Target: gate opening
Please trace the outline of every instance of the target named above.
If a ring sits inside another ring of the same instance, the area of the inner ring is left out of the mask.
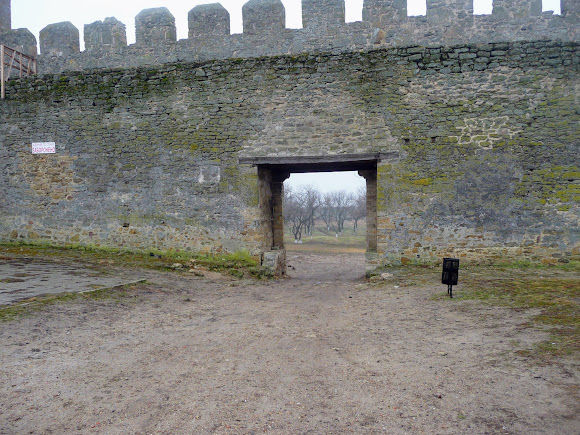
[[[292,173],[284,184],[283,210],[285,227],[284,242],[286,251],[312,253],[364,253],[366,249],[366,180],[353,171],[347,172]]]
[[[248,158],[240,159],[240,163],[249,163],[257,165],[258,169],[259,189],[259,203],[262,225],[262,244],[264,252],[264,258],[268,257],[269,266],[273,268],[275,274],[284,275],[286,271],[284,233],[285,228],[284,219],[284,182],[293,173],[355,171],[366,180],[366,253],[376,253],[377,247],[377,163],[379,159],[379,154],[367,154],[365,155],[309,156],[299,157],[278,157]]]

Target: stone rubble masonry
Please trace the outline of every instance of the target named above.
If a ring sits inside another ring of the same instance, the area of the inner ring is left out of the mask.
[[[272,185],[262,167],[239,163],[240,158],[377,154],[388,156],[378,162],[376,177],[376,252],[369,252],[367,266],[435,262],[447,255],[470,261],[532,260],[552,263],[580,258],[580,73],[580,51],[578,42],[536,40],[507,42],[371,48],[359,51],[323,52],[174,63],[118,69],[98,69],[48,74],[8,81],[6,97],[0,105],[0,241],[43,241],[137,248],[179,249],[210,253],[231,252],[242,249],[258,255],[271,250],[273,237],[267,212]],[[31,155],[30,142],[56,142],[57,154]]]
[[[11,29],[11,0],[0,0],[0,35],[4,32],[9,32]]]
[[[342,26],[345,22],[345,5],[343,0],[302,0],[302,21],[304,28],[311,29],[322,29],[333,26]]]
[[[280,0],[250,0],[242,6],[243,24],[243,33],[250,35],[273,35],[285,29],[285,10],[284,6]]]
[[[199,38],[220,37],[224,38],[230,35],[230,16],[228,11],[219,3],[200,5],[194,8],[189,12],[188,17],[189,39]]]
[[[562,0],[562,15],[554,15],[550,12],[541,12],[541,0],[495,0],[492,15],[473,15],[473,0],[427,0],[427,15],[407,17],[406,0],[364,0],[362,22],[344,23],[344,2],[340,0],[303,0],[303,29],[285,29],[285,8],[280,0],[251,0],[243,6],[244,34],[229,35],[229,13],[219,4],[195,6],[188,15],[189,39],[176,41],[175,19],[166,8],[146,9],[136,16],[136,44],[126,45],[125,29],[122,24],[112,18],[85,26],[90,35],[85,35],[86,51],[79,52],[78,32],[68,23],[51,24],[40,33],[40,54],[38,61],[40,73],[57,73],[62,71],[101,68],[127,68],[176,62],[195,62],[219,59],[258,57],[268,55],[297,54],[307,52],[338,52],[390,47],[446,45],[542,40],[577,41],[580,30],[580,3],[576,0]],[[36,53],[35,43],[30,41],[31,34],[10,29],[9,0],[0,1],[0,43],[17,47],[25,47],[27,53]]]
[[[170,42],[174,42],[177,40],[176,33],[175,19],[166,7],[147,9],[140,12],[135,18],[136,42],[137,46],[155,46]]]
[[[16,29],[2,34],[0,30],[0,43],[30,56],[37,57],[37,46],[36,37],[27,29]]]
[[[64,57],[78,53],[80,45],[79,40],[79,30],[70,22],[62,22],[60,23],[52,24],[41,30],[39,35],[40,39],[40,48],[41,52],[49,56],[60,57]]]
[[[103,21],[98,21],[84,26],[84,35],[85,49],[87,52],[96,51],[113,52],[127,45],[126,30],[126,26],[118,20],[112,17],[108,17]]]

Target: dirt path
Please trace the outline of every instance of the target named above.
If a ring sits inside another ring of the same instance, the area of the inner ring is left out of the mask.
[[[146,272],[150,284],[134,286],[127,298],[60,303],[21,320],[0,324],[0,434],[28,433],[196,433],[245,434],[362,433],[515,434],[528,433],[567,434],[580,433],[577,366],[570,364],[539,366],[514,352],[544,338],[543,331],[521,327],[531,314],[486,306],[476,302],[431,298],[446,290],[438,283],[413,285],[395,277],[379,284],[363,283],[364,258],[341,255],[323,257],[311,254],[292,254],[289,264],[292,278],[273,282],[211,280],[172,273]]]

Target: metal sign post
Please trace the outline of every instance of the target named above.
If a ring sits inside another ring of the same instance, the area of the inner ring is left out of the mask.
[[[459,259],[451,258],[443,258],[442,284],[448,284],[448,293],[451,299],[453,297],[452,288],[453,285],[457,285],[458,280]]]

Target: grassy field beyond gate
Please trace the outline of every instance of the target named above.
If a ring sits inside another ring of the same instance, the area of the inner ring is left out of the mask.
[[[308,235],[303,232],[302,236],[301,243],[295,243],[294,236],[288,227],[285,228],[284,240],[286,249],[291,252],[297,251],[319,253],[364,253],[366,249],[366,226],[364,222],[359,222],[358,231],[354,233],[352,222],[346,222],[343,233],[337,235],[336,231],[332,228],[328,231],[324,224],[317,223],[312,235]]]

